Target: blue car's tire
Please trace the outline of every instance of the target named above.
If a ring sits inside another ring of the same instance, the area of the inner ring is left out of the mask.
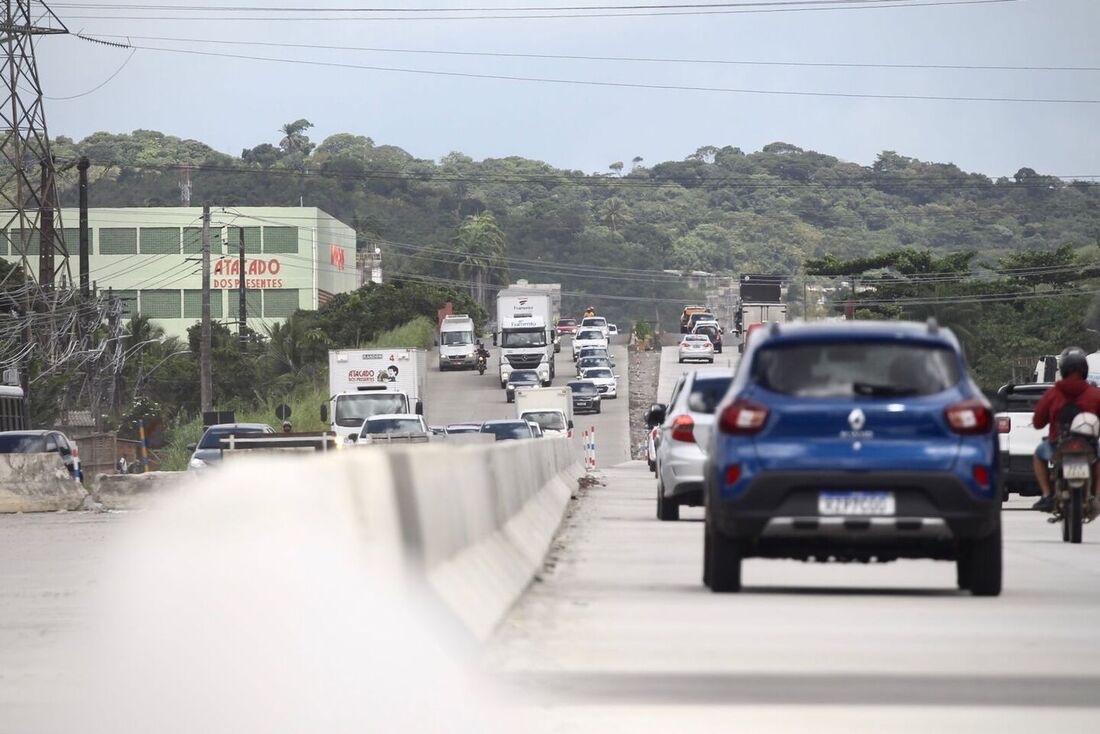
[[[709,586],[714,593],[737,592],[741,590],[741,571],[742,557],[735,541],[722,533],[708,522],[706,526],[706,539],[705,543],[707,556],[705,563],[704,574],[709,580]]]

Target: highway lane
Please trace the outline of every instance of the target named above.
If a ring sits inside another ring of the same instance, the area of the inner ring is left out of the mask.
[[[680,522],[658,522],[654,516],[655,481],[642,462],[632,460],[605,471],[606,485],[587,490],[565,527],[544,573],[503,623],[486,654],[484,663],[507,686],[518,706],[548,731],[596,731],[612,722],[648,730],[703,730],[738,722],[766,731],[927,731],[965,722],[967,731],[1029,731],[1082,719],[1081,710],[1100,706],[1100,657],[1092,647],[1100,613],[1100,526],[1086,528],[1086,543],[1076,547],[1060,542],[1060,529],[1027,509],[1028,500],[1014,500],[1005,508],[1005,594],[982,600],[956,591],[954,563],[907,560],[879,565],[807,564],[793,561],[747,560],[742,594],[714,595],[702,586],[702,509],[686,507]],[[672,349],[665,348],[658,399],[666,399],[682,370]]]
[[[430,425],[515,418],[515,405],[508,403],[496,377],[498,366],[498,349],[490,348],[492,355],[486,375],[480,375],[475,371],[439,371],[437,353],[433,349],[428,358],[429,372],[426,385],[425,416]],[[621,337],[611,346],[616,365],[615,373],[620,375],[618,399],[604,400],[601,414],[575,415],[575,441],[579,451],[582,443],[582,432],[587,428],[596,427],[597,457],[599,466],[610,466],[629,459],[629,435],[627,419],[629,400],[629,382],[627,370],[628,351]],[[563,342],[561,352],[556,355],[556,371],[555,386],[563,386],[576,376],[570,341],[567,337]]]

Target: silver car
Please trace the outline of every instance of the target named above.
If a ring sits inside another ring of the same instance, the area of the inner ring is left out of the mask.
[[[667,406],[657,404],[651,407],[646,417],[647,424],[659,427],[659,434],[654,442],[656,448],[657,498],[657,517],[661,520],[678,520],[680,505],[701,506],[703,502],[703,482],[705,453],[702,447],[706,445],[714,424],[714,411],[728,389],[733,377],[733,370],[707,370],[685,373],[677,383]]]
[[[678,348],[678,360],[681,364],[688,360],[701,360],[714,363],[714,346],[708,337],[704,334],[686,334],[682,338]]]
[[[189,445],[188,448],[193,452],[188,465],[189,470],[201,470],[209,466],[218,464],[222,461],[223,455],[221,440],[234,436],[242,437],[276,433],[270,425],[259,423],[215,424],[207,428],[198,444]]]

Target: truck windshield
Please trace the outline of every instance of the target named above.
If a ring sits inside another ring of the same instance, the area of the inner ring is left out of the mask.
[[[544,347],[547,345],[545,332],[541,330],[535,331],[504,331],[502,337],[502,347],[509,348]]]
[[[536,411],[534,412],[525,412],[522,416],[523,420],[538,424],[544,431],[548,430],[555,431],[566,431],[566,425],[565,420],[561,412],[555,411]]]
[[[459,346],[472,345],[474,342],[474,334],[470,331],[447,331],[440,334],[440,346]]]
[[[406,413],[410,411],[403,393],[377,392],[369,393],[337,396],[334,417],[336,425],[347,427],[360,427],[366,419],[374,415],[398,413]]]

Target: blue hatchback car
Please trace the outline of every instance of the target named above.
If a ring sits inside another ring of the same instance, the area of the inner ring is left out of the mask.
[[[959,344],[951,331],[929,324],[851,321],[773,326],[755,335],[717,412],[704,478],[706,511],[704,581],[716,593],[741,589],[741,560],[752,557],[851,562],[925,558],[956,561],[959,587],[975,595],[996,596],[1001,590],[1000,496],[997,489],[998,450],[991,407],[969,375]]]

